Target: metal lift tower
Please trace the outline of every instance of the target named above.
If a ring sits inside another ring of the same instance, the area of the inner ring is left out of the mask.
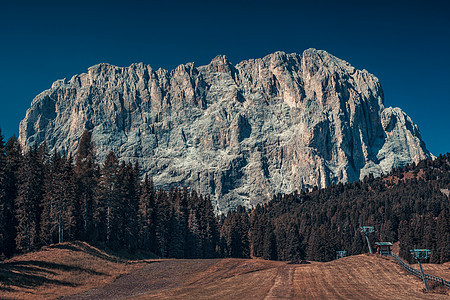
[[[374,231],[374,227],[372,226],[361,226],[360,229],[361,231],[365,236],[368,246],[370,254],[373,254],[372,248],[369,241],[368,237],[368,233],[373,233]]]
[[[414,255],[414,257],[417,261],[419,265],[423,281],[424,281],[425,288],[428,292],[429,288],[427,282],[426,277],[423,270],[420,260],[425,260],[429,258],[431,253],[431,250],[427,249],[412,249],[414,250],[410,250],[410,253]]]
[[[342,258],[346,256],[346,250],[342,250],[340,251],[336,251],[336,259]]]

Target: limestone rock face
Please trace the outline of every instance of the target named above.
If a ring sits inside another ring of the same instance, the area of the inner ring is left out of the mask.
[[[55,82],[50,89],[43,92],[34,99],[20,127],[20,142],[26,147],[47,140],[49,148],[76,153],[78,140],[85,129],[91,130],[100,163],[112,149],[124,161],[138,161],[143,170],[154,178],[155,185],[166,188],[173,186],[189,186],[211,196],[217,212],[224,212],[241,204],[248,207],[269,200],[274,192],[289,193],[302,188],[324,187],[333,183],[358,180],[369,174],[379,175],[399,166],[432,156],[425,147],[417,127],[400,108],[385,108],[382,89],[377,78],[364,70],[357,70],[348,63],[320,50],[308,49],[302,55],[277,52],[260,59],[250,59],[233,66],[225,56],[217,56],[209,65],[197,67],[191,63],[179,66],[170,72],[162,69],[155,70],[141,63],[124,68],[106,64],[93,65],[86,73]]]

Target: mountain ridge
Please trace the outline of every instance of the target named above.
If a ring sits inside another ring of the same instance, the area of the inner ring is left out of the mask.
[[[333,183],[358,180],[371,173],[378,175],[389,172],[392,168],[432,157],[421,138],[419,129],[400,108],[384,108],[384,96],[379,79],[365,70],[357,70],[348,63],[324,51],[310,48],[301,54],[289,54],[279,51],[258,59],[249,59],[234,65],[223,55],[218,55],[207,65],[196,67],[194,63],[183,64],[170,71],[162,69],[153,70],[150,65],[139,63],[124,67],[101,63],[88,68],[88,72],[55,82],[50,89],[43,92],[34,99],[20,127],[19,141],[26,147],[46,139],[50,148],[75,153],[78,139],[84,130],[91,130],[98,156],[101,161],[111,150],[124,160],[138,161],[145,172],[152,176],[157,186],[166,187],[187,185],[211,196],[217,213],[224,212],[239,205],[249,207],[269,200],[273,192],[289,193],[297,189],[328,186]]]

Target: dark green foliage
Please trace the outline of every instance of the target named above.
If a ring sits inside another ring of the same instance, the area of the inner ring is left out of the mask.
[[[273,230],[272,225],[270,220],[268,220],[265,230],[264,229],[263,246],[262,257],[265,259],[271,260],[275,260],[278,258],[277,251],[276,242],[276,238]]]
[[[94,216],[94,204],[95,192],[98,176],[98,167],[95,161],[94,145],[91,139],[91,133],[85,130],[80,139],[77,150],[77,154],[75,158],[75,165],[74,169],[77,192],[77,202],[74,208],[74,216],[76,227],[75,234],[75,238],[87,240],[94,238],[92,236],[95,232],[93,220]]]
[[[76,199],[75,190],[76,190],[71,159],[65,157],[61,157],[59,153],[55,152],[50,162],[45,175],[44,194],[41,205],[42,210],[41,219],[41,228],[40,235],[42,244],[61,243],[65,240],[70,240],[72,236],[74,228],[74,223],[73,212]]]
[[[376,241],[400,242],[400,255],[411,262],[413,258],[409,253],[410,248],[427,248],[432,250],[430,261],[434,263],[442,263],[450,260],[450,225],[449,214],[450,206],[447,194],[450,187],[450,159],[448,154],[440,156],[436,159],[423,161],[416,166],[407,166],[408,172],[399,167],[388,175],[378,178],[368,177],[362,181],[345,184],[337,184],[321,190],[317,189],[307,193],[274,196],[272,201],[262,207],[258,206],[252,211],[245,214],[249,216],[249,227],[248,236],[253,256],[270,257],[269,248],[263,246],[263,237],[267,236],[268,221],[273,224],[273,233],[276,238],[277,260],[289,260],[301,258],[323,261],[334,259],[336,250],[347,250],[348,256],[368,252],[367,242],[359,230],[359,226],[370,225],[375,227],[375,232],[369,236],[373,248]],[[241,240],[245,238],[245,231],[238,231],[241,226],[238,212],[231,212],[221,220],[221,253],[226,256],[245,257],[241,253]]]
[[[209,197],[204,197],[200,194],[200,205],[198,206],[199,214],[199,220],[201,236],[201,258],[211,258],[216,257],[216,246],[218,238],[217,222],[211,202]],[[195,209],[195,206],[191,207]]]
[[[182,258],[186,257],[187,247],[186,241],[187,241],[188,224],[187,223],[187,199],[182,195],[181,191],[177,189],[178,190],[171,190],[169,194],[173,197],[174,201],[171,216],[170,226],[171,230],[171,240],[169,244],[169,252],[172,257],[177,258]]]
[[[7,234],[6,222],[7,206],[6,201],[7,203],[6,194],[6,178],[7,174],[6,167],[6,154],[4,141],[0,129],[0,250],[0,257],[4,256],[5,254],[3,249],[5,249],[8,233]]]
[[[118,183],[120,195],[119,210],[119,230],[118,235],[121,247],[121,248],[125,248],[129,251],[133,251],[137,249],[138,243],[138,235],[139,231],[138,224],[139,196],[140,190],[138,170],[134,169],[131,163],[126,164],[128,165],[122,164],[122,165],[118,175]]]
[[[169,241],[170,233],[170,225],[171,215],[172,211],[169,199],[167,194],[164,190],[160,189],[156,195],[155,205],[156,211],[155,213],[156,215],[155,229],[156,233],[156,254],[162,257],[169,257],[168,250]]]
[[[196,212],[194,209],[190,209],[188,216],[187,229],[186,244],[186,258],[201,258],[200,248],[201,250],[201,244],[200,227]]]
[[[441,211],[436,221],[436,237],[435,255],[433,252],[433,258],[434,262],[438,263],[442,263],[450,261],[450,246],[449,248],[450,242],[450,210],[447,208]]]
[[[168,192],[161,189],[156,193],[151,179],[147,177],[141,183],[138,165],[120,163],[114,153],[109,154],[98,172],[91,153],[82,159],[79,155],[75,166],[71,158],[63,157],[55,151],[49,159],[45,144],[27,151],[21,164],[20,148],[13,139],[7,152],[11,155],[5,159],[5,180],[18,188],[7,191],[10,195],[16,195],[14,206],[10,209],[13,214],[12,222],[2,222],[2,244],[9,233],[4,224],[15,224],[14,229],[10,233],[15,243],[9,250],[9,255],[19,252],[26,252],[36,249],[40,246],[78,239],[101,244],[115,250],[125,250],[132,252],[138,249],[149,250],[162,257],[185,258],[208,258],[217,257],[216,251],[218,240],[217,222],[210,199],[193,191],[173,189]],[[82,198],[76,196],[76,191],[83,194],[80,187],[93,188],[93,199],[83,197],[92,194],[86,192]],[[80,174],[86,174],[94,181],[88,183]],[[3,199],[1,219],[6,215],[5,203]],[[86,223],[90,231],[84,233]],[[14,180],[16,172],[18,180]],[[78,168],[78,174],[73,170]]]
[[[243,207],[239,206],[236,211],[231,211],[224,220],[222,225],[220,235],[221,245],[220,253],[227,257],[244,258],[250,258],[249,227],[249,218],[248,214]]]
[[[8,141],[6,144],[6,176],[4,184],[5,194],[3,205],[4,219],[4,226],[6,235],[3,242],[4,243],[3,253],[7,258],[13,255],[16,248],[15,237],[16,239],[16,229],[17,223],[15,213],[15,200],[18,194],[19,174],[20,167],[23,159],[21,146],[14,135]]]
[[[19,173],[18,195],[15,202],[15,214],[17,219],[16,236],[16,246],[19,251],[30,251],[39,247],[39,239],[41,204],[43,197],[44,175],[46,166],[45,163],[46,156],[43,147],[38,148],[36,147],[27,152],[24,158],[24,162],[21,166]]]
[[[142,249],[151,251],[156,253],[156,234],[155,230],[156,218],[155,197],[155,193],[152,180],[145,176],[144,180],[141,184],[141,192],[140,196],[138,216],[139,224],[139,247]]]
[[[104,163],[100,171],[100,176],[96,190],[95,204],[93,207],[93,221],[95,225],[95,237],[98,241],[105,242],[111,247],[115,248],[120,244],[119,239],[119,233],[121,225],[121,215],[120,208],[121,196],[121,187],[119,181],[119,161],[113,152],[110,152],[106,158]]]

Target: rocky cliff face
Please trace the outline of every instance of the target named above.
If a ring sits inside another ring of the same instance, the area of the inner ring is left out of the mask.
[[[273,53],[261,59],[251,59],[233,66],[225,56],[217,56],[209,65],[198,67],[191,63],[181,65],[171,72],[161,69],[155,70],[141,63],[124,68],[102,63],[89,68],[88,73],[74,76],[69,80],[57,80],[50,89],[36,96],[20,126],[20,141],[26,147],[46,139],[50,148],[76,152],[78,139],[85,129],[91,130],[100,162],[112,150],[123,160],[138,161],[145,172],[152,176],[156,185],[164,187],[187,185],[212,196],[217,212],[223,212],[240,204],[248,207],[269,200],[274,192],[288,193],[299,189],[357,180],[371,173],[378,175],[393,168],[431,156],[421,139],[418,128],[400,108],[384,108],[383,93],[378,79],[365,70],[357,70],[347,63],[323,51],[308,49],[302,54]]]

